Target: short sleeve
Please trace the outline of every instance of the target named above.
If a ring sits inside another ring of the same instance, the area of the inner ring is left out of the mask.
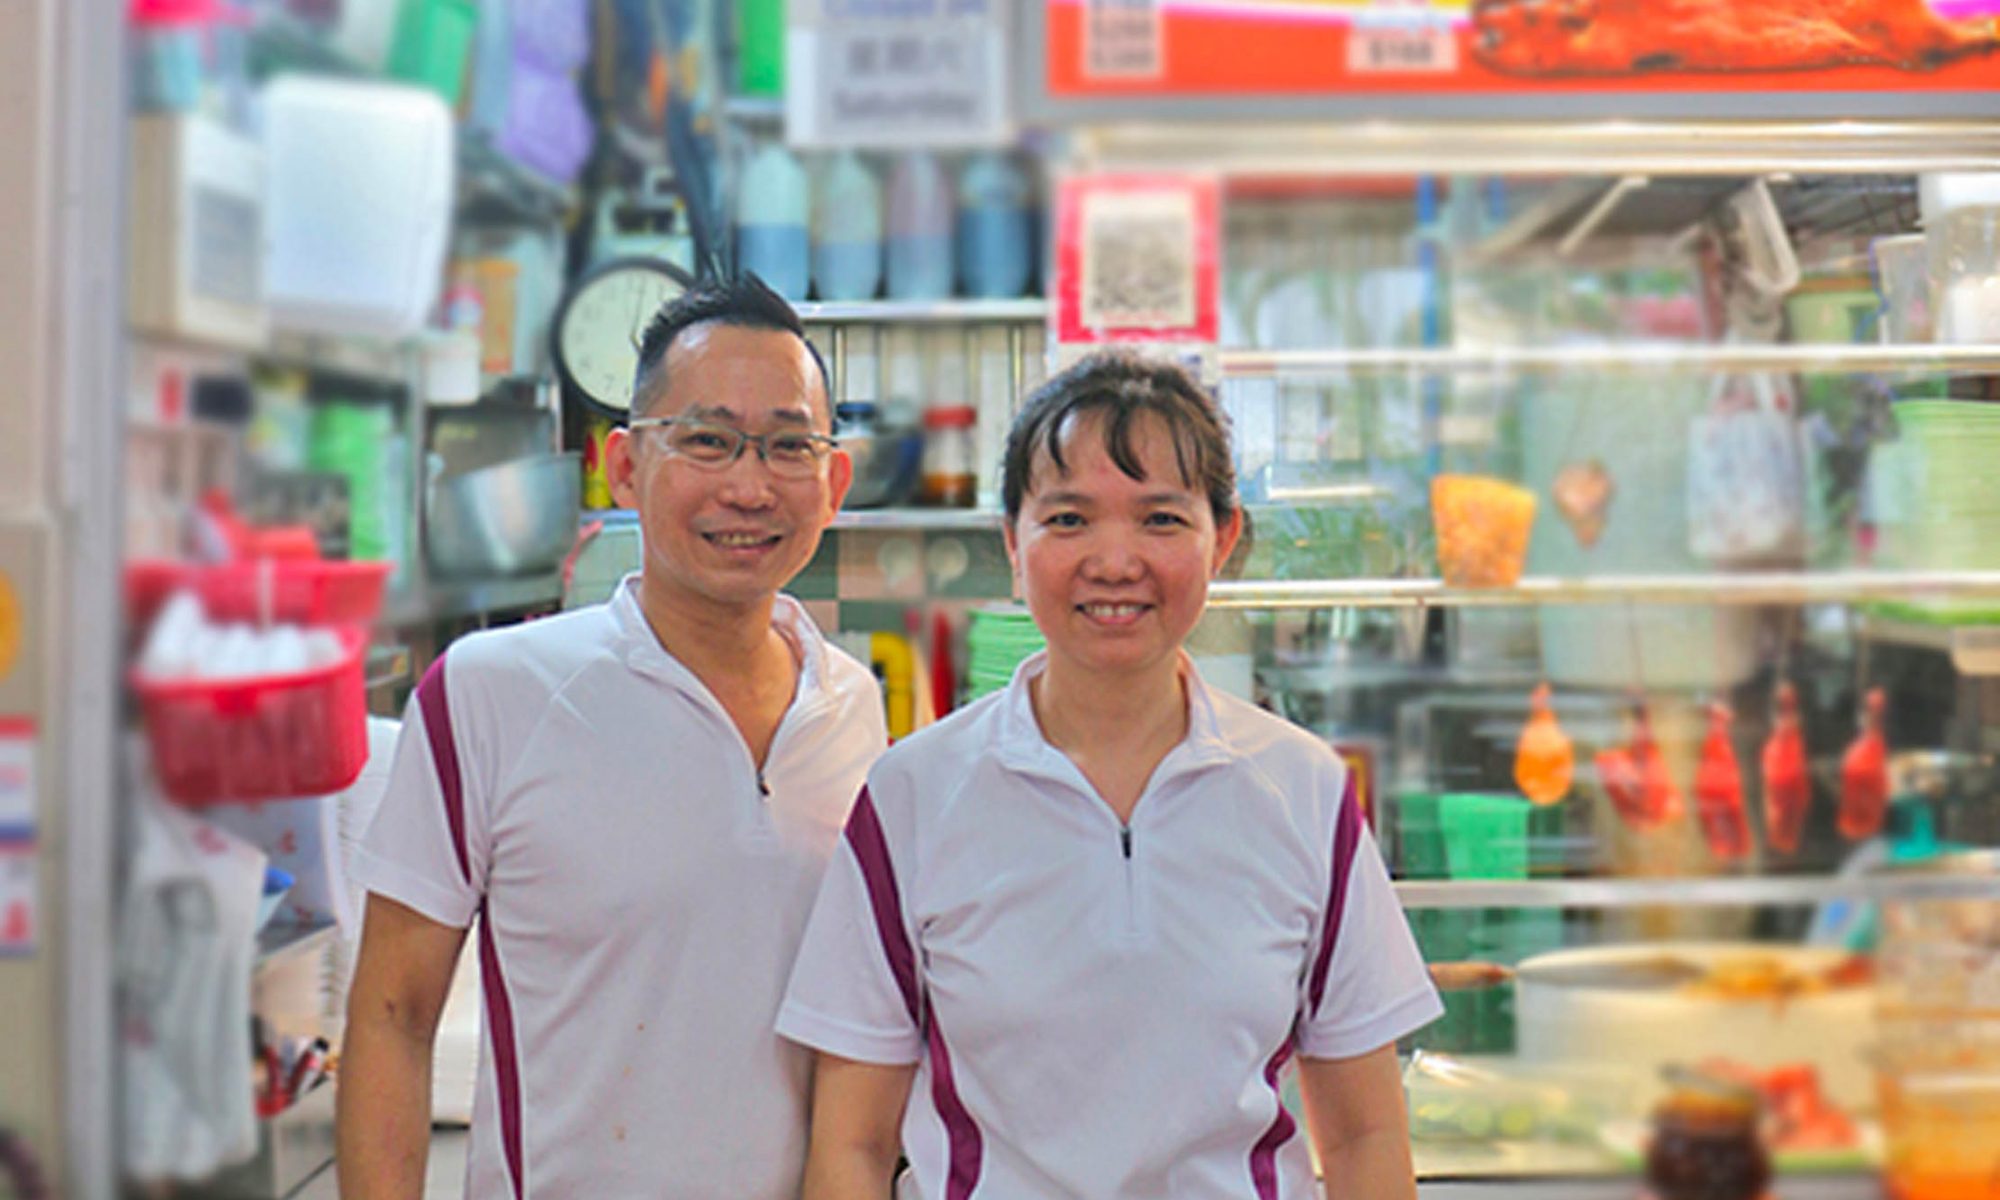
[[[868,788],[863,788],[824,879],[777,1020],[777,1033],[797,1043],[844,1058],[887,1065],[916,1064],[922,1054],[919,1020],[921,987],[913,939],[887,838]]]
[[[1317,1058],[1347,1058],[1373,1051],[1432,1022],[1444,1011],[1396,896],[1387,871],[1347,777],[1333,835],[1328,896],[1322,932],[1308,976],[1298,1047],[1302,1055]]]
[[[436,922],[459,928],[469,925],[483,898],[488,846],[488,806],[476,792],[481,775],[475,768],[477,741],[464,726],[464,711],[454,713],[448,654],[437,658],[418,686],[408,706],[384,793],[375,815],[354,855],[353,874],[360,887],[405,905]]]

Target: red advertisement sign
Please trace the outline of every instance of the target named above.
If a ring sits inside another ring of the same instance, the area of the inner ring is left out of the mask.
[[[1175,174],[1074,176],[1058,182],[1056,202],[1056,320],[1058,341],[1072,344],[1120,342],[1214,343],[1219,329],[1219,186],[1215,178]]]
[[[1648,93],[1990,93],[2000,88],[2000,0],[1437,0],[1049,0],[1044,21],[1048,93],[1057,100],[1153,96]]]

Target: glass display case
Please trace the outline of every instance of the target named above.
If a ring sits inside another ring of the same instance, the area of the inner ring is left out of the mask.
[[[1426,1193],[1633,1195],[1642,1176],[1672,1195],[1673,1156],[1726,1152],[1687,1134],[1689,1086],[1747,1095],[1783,1195],[1873,1195],[1882,1171],[1911,1195],[1991,1195],[2000,1095],[2000,877],[1979,850],[2000,846],[2000,696],[1992,621],[2000,618],[1999,329],[1988,331],[1972,297],[2000,287],[2000,257],[1975,233],[2000,217],[1981,191],[2000,162],[2000,135],[1977,125],[1350,126],[1236,123],[1089,126],[1073,132],[1060,172],[1221,177],[1220,344],[1195,350],[1232,420],[1252,537],[1212,596],[1201,648],[1248,660],[1256,698],[1335,744],[1356,768],[1410,920],[1446,994],[1447,1016],[1406,1045],[1414,1147]]]

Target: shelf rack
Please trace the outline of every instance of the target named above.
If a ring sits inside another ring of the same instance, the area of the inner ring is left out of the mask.
[[[1509,880],[1399,880],[1392,885],[1405,909],[1532,908],[1598,909],[1664,906],[1714,908],[1805,906],[1832,900],[1908,901],[1919,900],[1967,900],[2000,901],[2000,876],[1939,874],[1894,877],[1814,875],[1735,877],[1583,878]]]
[[[1509,588],[1458,588],[1434,578],[1291,581],[1220,581],[1210,586],[1209,607],[1243,609],[1295,609],[1337,607],[1501,607],[1559,604],[1673,604],[1796,605],[1910,598],[1939,599],[1987,599],[2000,597],[2000,571],[1803,571],[1645,575],[1612,575],[1572,578],[1526,576]]]
[[[2000,345],[1905,344],[1901,345],[1668,343],[1656,342],[1523,347],[1339,349],[1335,350],[1223,350],[1217,358],[1224,379],[1307,379],[1354,374],[1414,373],[1421,374],[1709,374],[1721,371],[1851,374],[1872,372],[1926,374],[2000,374]]]

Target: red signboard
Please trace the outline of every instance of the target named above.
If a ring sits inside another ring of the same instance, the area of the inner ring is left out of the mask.
[[[1219,325],[1219,186],[1215,178],[1180,174],[1114,175],[1075,176],[1058,182],[1056,218],[1056,319],[1058,340],[1067,344],[1117,342],[1215,343]]]
[[[1455,0],[1047,0],[1045,23],[1047,92],[1054,101],[1155,97],[1514,94],[2000,93],[2000,0]]]

